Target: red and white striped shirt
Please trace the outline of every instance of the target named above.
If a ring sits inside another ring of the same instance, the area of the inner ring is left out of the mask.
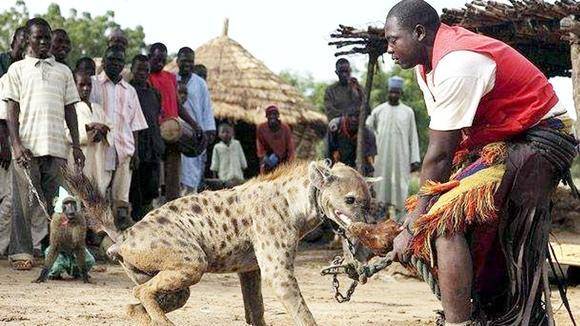
[[[135,150],[135,141],[133,135],[134,131],[142,130],[148,128],[147,124],[140,105],[136,91],[131,85],[122,79],[116,84],[109,79],[103,71],[99,76],[94,76],[90,100],[93,102],[101,104],[109,120],[113,122],[113,128],[112,132],[114,141],[107,153],[105,162],[107,170],[115,170],[117,163],[122,163],[133,155]]]

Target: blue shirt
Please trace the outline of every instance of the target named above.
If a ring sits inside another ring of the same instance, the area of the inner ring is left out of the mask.
[[[193,73],[186,85],[188,94],[187,99],[184,105],[185,109],[190,115],[200,126],[205,131],[216,131],[216,126],[211,104],[211,99],[206,82],[200,77]],[[194,158],[182,155],[181,166],[181,183],[191,188],[196,189],[201,181],[205,170],[206,153]],[[177,81],[181,81],[181,76],[177,74]]]

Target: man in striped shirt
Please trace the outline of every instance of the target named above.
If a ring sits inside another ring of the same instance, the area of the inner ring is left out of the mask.
[[[32,198],[33,204],[29,204],[30,181],[34,184],[40,198],[48,207],[48,214],[52,214],[52,203],[60,184],[60,167],[66,163],[69,148],[63,125],[65,121],[72,137],[73,155],[75,162],[81,169],[84,165],[84,156],[79,145],[77,120],[74,104],[80,100],[70,68],[56,61],[50,53],[51,43],[51,29],[48,23],[40,18],[33,18],[27,22],[29,51],[29,55],[22,60],[12,64],[8,70],[3,99],[7,101],[7,121],[14,157],[17,164],[13,164],[13,177],[15,185],[15,193],[21,194],[19,200],[13,200],[14,210],[21,210],[24,218],[20,218],[18,213],[13,215],[11,244],[9,254],[14,267],[18,269],[28,269],[32,268],[33,248],[40,249],[40,242],[47,234],[47,218],[36,198]],[[39,232],[31,233],[31,227]]]

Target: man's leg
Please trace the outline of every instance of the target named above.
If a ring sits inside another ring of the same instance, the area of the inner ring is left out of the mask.
[[[45,203],[47,212],[45,213],[43,209],[39,206],[37,213],[31,216],[31,228],[33,243],[35,249],[40,248],[40,243],[44,237],[48,234],[48,224],[46,214],[52,215],[54,210],[53,203],[54,198],[58,195],[59,188],[62,184],[62,177],[60,169],[66,164],[66,160],[61,158],[47,156],[40,159],[39,165],[41,188],[37,188],[37,191],[45,198],[44,203]]]
[[[31,230],[31,216],[40,208],[36,198],[29,200],[30,191],[29,188],[29,182],[22,168],[14,162],[12,164],[12,185],[14,190],[12,198],[12,213],[11,234],[9,250],[9,258],[12,262],[19,261],[33,261],[33,242]],[[31,161],[28,170],[36,189],[40,189],[40,173],[39,169],[38,158],[34,157]],[[42,197],[42,191],[38,194]]]
[[[457,234],[449,238],[441,237],[435,241],[437,255],[438,275],[439,286],[441,291],[441,300],[445,316],[446,323],[460,323],[470,320],[472,311],[471,296],[473,277],[473,269],[471,255],[467,242],[463,234]]]
[[[11,168],[10,166],[8,170],[0,169],[0,255],[4,255],[8,247],[10,239],[10,235],[12,214],[12,177]]]
[[[120,216],[116,210],[119,207],[130,207],[129,198],[129,194],[132,176],[132,171],[130,168],[130,159],[126,159],[124,163],[119,163],[115,172],[113,179],[111,193],[112,191],[113,207],[113,214],[116,221],[116,225],[119,229],[123,230],[131,226],[133,222],[129,214],[124,214],[128,212],[124,212]]]
[[[165,176],[165,196],[167,202],[176,199],[180,197],[180,185],[181,163],[181,153],[178,151],[177,144],[167,144],[166,151],[166,159],[164,164]]]

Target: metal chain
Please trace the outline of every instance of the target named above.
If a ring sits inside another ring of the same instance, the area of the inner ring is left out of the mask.
[[[334,297],[338,303],[343,303],[349,301],[359,283],[357,280],[353,281],[349,287],[345,296],[340,291],[340,283],[338,279],[338,272],[333,274],[332,285],[334,292]],[[340,266],[345,259],[340,256],[336,256],[332,262],[332,266]]]
[[[43,201],[38,193],[36,188],[33,183],[29,170],[25,167],[23,167],[22,170],[28,182],[29,186],[29,190],[28,197],[30,206],[34,206],[34,205],[33,201],[35,197],[44,212],[46,218],[51,222],[51,218],[49,214],[48,215],[48,210],[46,206],[44,201]]]

